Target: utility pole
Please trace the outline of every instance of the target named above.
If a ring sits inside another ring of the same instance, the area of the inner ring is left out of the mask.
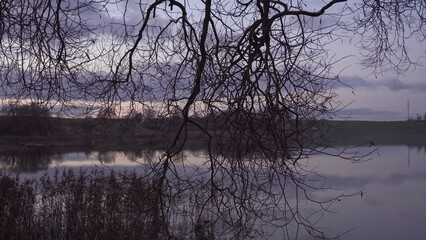
[[[409,108],[410,108],[409,104],[409,100],[407,100],[407,120],[410,120],[409,115]]]

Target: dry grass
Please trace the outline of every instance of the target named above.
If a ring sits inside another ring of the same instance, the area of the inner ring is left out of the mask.
[[[133,173],[126,173],[118,175],[113,173],[106,173],[100,170],[93,170],[89,171],[80,171],[77,175],[71,171],[57,173],[53,176],[45,176],[37,180],[23,180],[0,173],[0,239],[148,239],[157,234],[152,232],[153,214],[156,204],[153,200],[153,191],[148,183],[142,178]]]

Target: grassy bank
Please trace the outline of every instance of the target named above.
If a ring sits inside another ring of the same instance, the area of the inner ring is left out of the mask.
[[[426,122],[420,121],[328,121],[327,124],[330,127],[329,140],[332,145],[357,145],[364,144],[368,145],[372,144],[377,145],[426,145]]]
[[[32,119],[24,118],[18,119],[2,116],[0,120],[0,153],[10,152],[37,147],[62,148],[86,148],[94,150],[122,150],[138,148],[142,145],[162,147],[168,141],[172,140],[181,122],[179,119],[151,119],[142,123],[131,119],[72,119],[50,118]],[[328,132],[325,144],[334,146],[339,145],[349,145],[353,146],[362,145],[426,145],[426,122],[422,121],[336,121],[322,121],[322,125],[325,129],[317,129],[318,134],[322,132]],[[194,126],[190,125],[187,130],[187,141],[194,145],[198,145],[206,140],[202,132]]]

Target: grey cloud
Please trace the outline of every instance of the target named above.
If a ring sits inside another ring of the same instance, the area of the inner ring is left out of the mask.
[[[373,114],[371,113],[377,114],[388,115],[392,115],[397,113],[399,112],[389,111],[379,111],[366,108],[355,108],[351,109],[343,109],[338,112],[339,113],[345,113],[362,114]]]
[[[409,82],[405,83],[398,79],[393,80],[389,79],[385,79],[377,82],[377,86],[382,86],[388,88],[388,89],[393,91],[404,90],[409,90],[415,92],[422,92],[426,91],[426,82]]]
[[[335,85],[336,88],[349,87],[353,88],[357,90],[366,89],[376,89],[380,87],[388,89],[392,91],[408,90],[414,92],[426,92],[426,82],[416,82],[413,80],[408,82],[404,82],[399,79],[393,79],[371,80],[367,80],[359,76],[353,75],[355,76],[341,76],[339,84]]]
[[[375,89],[376,87],[374,84],[370,82],[359,76],[353,75],[355,76],[344,76],[340,77],[340,83],[335,87],[350,87],[355,89],[364,88]]]
[[[354,119],[371,120],[383,119],[392,120],[396,120],[405,119],[406,115],[403,113],[395,111],[373,110],[374,109],[364,108],[355,108],[351,109],[342,109],[337,112],[337,116],[342,116],[342,118]]]

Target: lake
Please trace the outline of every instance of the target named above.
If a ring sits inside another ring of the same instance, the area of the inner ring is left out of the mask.
[[[361,163],[356,163],[343,159],[324,154],[312,155],[306,161],[308,168],[315,169],[325,186],[333,189],[329,190],[320,190],[312,192],[318,199],[345,194],[354,194],[353,196],[341,199],[331,206],[330,212],[323,212],[319,216],[320,221],[315,225],[332,236],[348,232],[340,239],[426,239],[426,230],[424,226],[426,219],[426,146],[411,147],[401,145],[399,146],[380,146]],[[122,152],[72,152],[60,154],[46,154],[42,152],[33,153],[30,157],[26,155],[16,156],[0,156],[0,167],[21,178],[36,177],[46,174],[52,174],[56,169],[105,167],[116,170],[135,169],[142,165],[156,160],[160,155],[160,151]],[[191,150],[183,153],[187,165],[202,166],[204,159],[204,152]],[[363,147],[349,150],[347,152],[357,152],[364,154],[373,151],[372,147]],[[326,152],[333,154],[338,152],[342,149],[326,149]],[[312,204],[302,202],[308,211],[312,210]],[[273,235],[278,239],[282,239],[282,234],[278,231]]]

